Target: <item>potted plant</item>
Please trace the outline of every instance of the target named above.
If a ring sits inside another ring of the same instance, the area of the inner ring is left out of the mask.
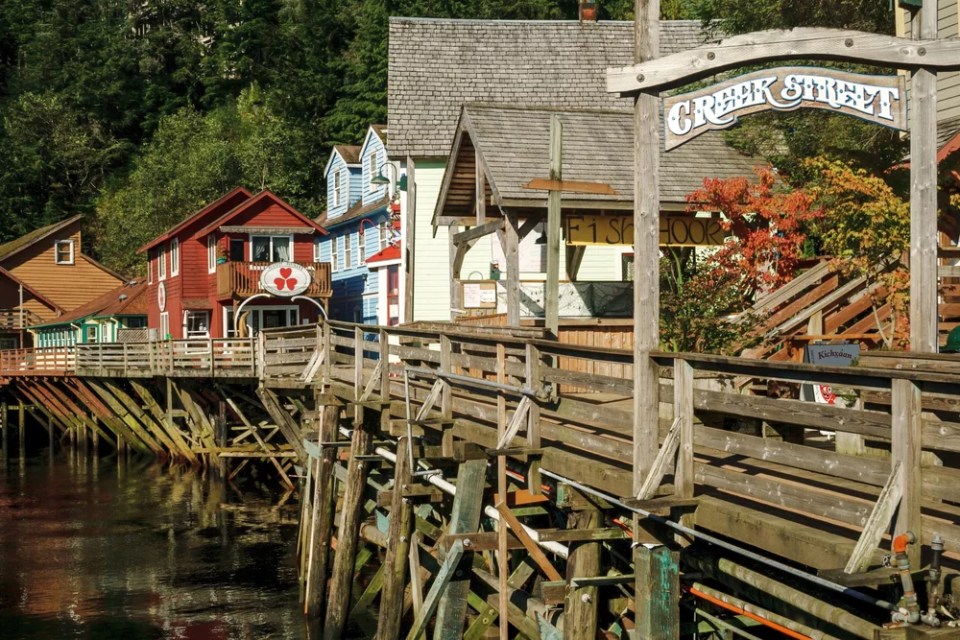
[[[220,246],[217,253],[216,264],[225,264],[228,260],[228,256],[225,250]]]

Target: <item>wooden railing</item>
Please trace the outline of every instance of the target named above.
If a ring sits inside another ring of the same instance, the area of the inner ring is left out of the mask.
[[[16,375],[63,375],[72,372],[75,368],[75,354],[72,348],[65,347],[61,348],[48,348],[4,350],[0,351],[0,376],[4,377]]]
[[[227,376],[256,376],[256,363],[254,343],[252,339],[194,339],[184,340],[132,343],[103,343],[76,346],[76,363],[75,372],[79,375],[121,375],[127,377],[166,375],[206,377]]]
[[[659,437],[646,445],[660,451],[653,469],[646,474],[642,498],[698,499],[697,526],[736,539],[751,531],[751,544],[815,569],[857,572],[880,562],[885,532],[913,530],[924,545],[936,534],[960,549],[960,464],[960,392],[954,373],[870,367],[830,367],[695,354],[654,353],[661,372]],[[320,327],[263,332],[264,384],[321,383],[349,401],[410,399],[414,416],[425,402],[430,404],[423,424],[452,424],[452,435],[484,447],[544,450],[541,467],[620,496],[635,496],[632,351],[571,345],[525,337],[473,332],[456,325],[426,329],[363,326],[332,322]],[[802,384],[832,385],[847,402],[829,405],[790,399],[742,395],[730,381],[745,376],[795,390]],[[585,373],[586,363],[601,363],[610,374]],[[518,426],[507,443],[500,442],[507,422]],[[490,383],[504,385],[491,392]]]
[[[225,298],[233,296],[246,297],[262,292],[260,284],[260,277],[262,273],[271,263],[263,262],[228,262],[217,265],[217,294],[219,298]],[[311,273],[312,281],[309,287],[302,295],[310,297],[331,297],[332,291],[331,264],[326,262],[301,263]]]
[[[0,330],[18,330],[41,323],[41,319],[35,312],[24,309],[0,309]]]

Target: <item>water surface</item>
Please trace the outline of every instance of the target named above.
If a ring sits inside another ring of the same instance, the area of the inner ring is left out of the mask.
[[[240,493],[217,480],[193,472],[164,469],[151,462],[119,462],[115,459],[97,460],[68,454],[52,459],[44,455],[21,461],[14,457],[4,466],[0,458],[0,640],[116,639],[123,640],[156,639],[213,640],[274,638],[296,640],[308,637],[298,605],[295,551],[295,506],[275,507],[271,498]]]

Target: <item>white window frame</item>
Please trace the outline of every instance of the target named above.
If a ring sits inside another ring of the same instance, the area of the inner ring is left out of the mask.
[[[148,268],[148,284],[152,285],[154,281],[153,276],[154,271],[153,266],[153,259],[148,254],[147,266]]]
[[[348,270],[354,267],[353,261],[352,240],[353,234],[346,234],[343,236],[345,240],[344,261],[344,269]]]
[[[167,278],[166,265],[166,252],[163,246],[161,246],[158,251],[158,280],[161,281],[165,280]]]
[[[332,271],[336,272],[340,270],[340,243],[342,236],[331,239],[331,257]]]
[[[217,265],[217,245],[216,238],[212,233],[207,239],[207,251],[208,273],[215,273]]]
[[[313,249],[313,262],[317,263],[321,262],[321,237],[314,238]]]
[[[170,243],[170,272],[171,276],[175,276],[179,274],[180,268],[180,247],[178,238],[173,238]]]
[[[184,310],[183,315],[183,329],[182,334],[185,339],[207,339],[211,336],[212,313],[208,310]],[[190,320],[196,318],[203,318],[206,322],[205,330],[202,332],[197,331],[193,332],[189,331]]]
[[[387,225],[390,224],[386,221],[378,225],[379,245],[379,251],[385,249],[387,245]]]
[[[340,170],[335,170],[333,178],[334,182],[333,187],[333,206],[338,207],[342,204],[342,176]]]
[[[166,340],[167,336],[170,332],[169,317],[169,312],[160,312],[159,340]]]
[[[377,176],[378,160],[378,154],[376,150],[374,150],[368,157],[369,181],[369,192],[375,192],[380,185],[374,184],[373,179]]]
[[[65,240],[59,240],[54,243],[54,252],[55,263],[59,265],[71,265],[75,264],[75,253],[74,240],[70,239]],[[60,255],[60,247],[65,244],[69,249],[69,258],[65,260],[61,260]]]
[[[287,238],[290,253],[287,262],[295,262],[294,257],[295,246],[293,234],[248,234],[248,244],[249,248],[248,253],[250,262],[254,262],[254,244],[253,239],[257,237],[270,239],[269,250],[270,257],[273,255],[273,240],[276,238]],[[274,262],[271,258],[268,262]]]
[[[365,242],[365,235],[360,233],[357,234],[358,240],[357,266],[363,266],[365,262],[366,257]]]

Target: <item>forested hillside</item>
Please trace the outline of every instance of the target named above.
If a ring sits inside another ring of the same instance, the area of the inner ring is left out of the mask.
[[[312,216],[322,209],[322,171],[333,143],[357,143],[369,122],[385,122],[388,15],[472,18],[573,19],[577,12],[577,0],[210,0],[201,3],[185,0],[0,0],[0,242],[78,212],[88,215],[88,249],[114,268],[131,272],[138,266],[135,248],[189,211],[239,183],[253,189],[271,188]],[[662,0],[665,17],[723,18],[730,30],[798,24],[849,24],[870,30],[887,30],[893,19],[885,3],[850,0],[795,3],[788,0],[765,0],[747,3],[724,0]],[[600,19],[632,19],[633,0],[601,0]],[[807,9],[801,14],[786,9],[799,3]],[[811,149],[819,143],[803,139]]]

